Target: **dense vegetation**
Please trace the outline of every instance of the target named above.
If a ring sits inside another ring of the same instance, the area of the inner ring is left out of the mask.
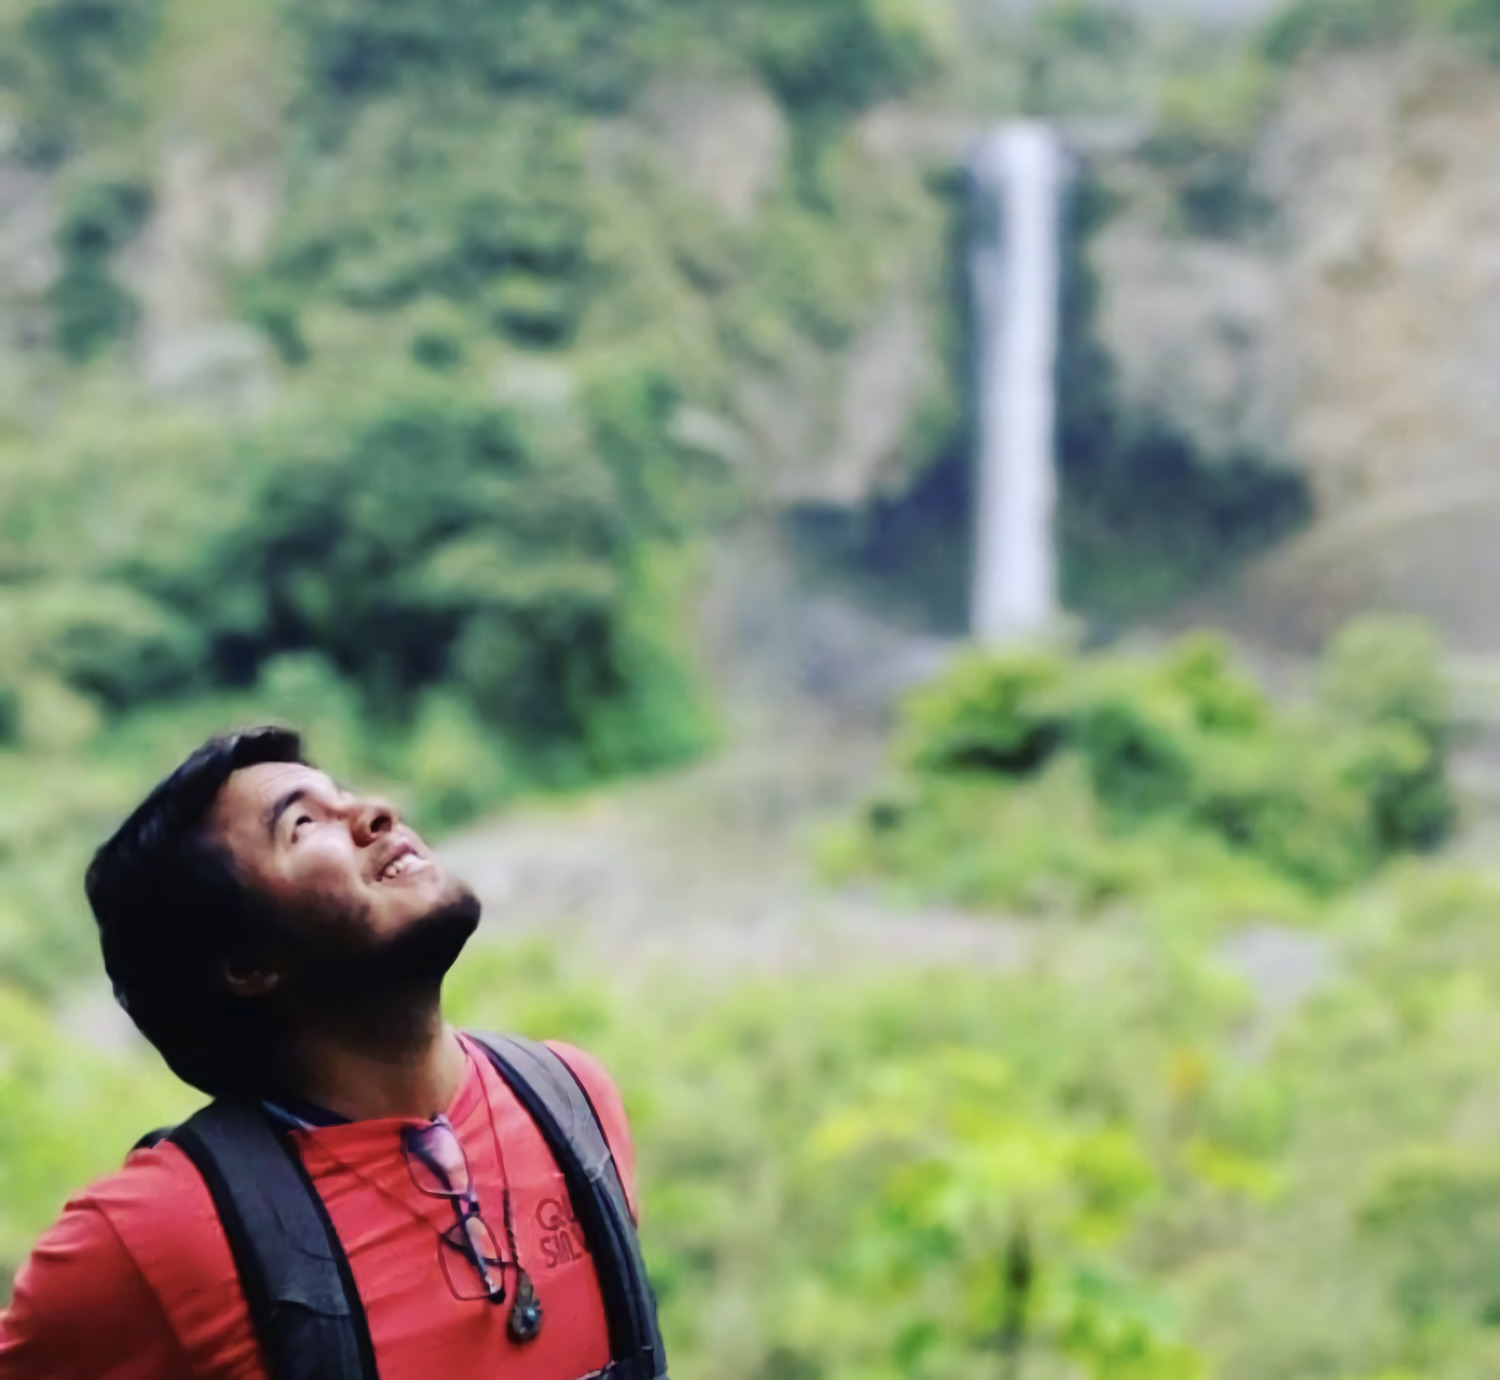
[[[1454,814],[1446,777],[1448,717],[1435,646],[1420,627],[1374,622],[1350,627],[1331,648],[1311,704],[1280,708],[1232,659],[1227,645],[1207,636],[1191,637],[1163,655],[1075,661],[1046,651],[974,655],[912,698],[905,713],[900,776],[827,849],[829,865],[839,874],[873,872],[929,896],[981,909],[1077,915],[1192,897],[1223,920],[1239,909],[1291,918],[1363,880],[1394,856],[1430,849],[1445,837]],[[1231,903],[1225,888],[1244,888]]]

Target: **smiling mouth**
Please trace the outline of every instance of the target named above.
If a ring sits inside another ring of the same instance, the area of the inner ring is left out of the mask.
[[[430,868],[432,862],[413,851],[406,851],[399,854],[384,866],[375,879],[379,882],[388,882]]]

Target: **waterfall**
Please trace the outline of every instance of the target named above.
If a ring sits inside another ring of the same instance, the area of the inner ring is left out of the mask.
[[[980,143],[970,165],[977,226],[970,257],[977,349],[977,503],[971,629],[977,640],[995,645],[1045,632],[1057,615],[1055,534],[1054,395],[1060,309],[1062,196],[1067,178],[1067,157],[1057,133],[1041,123],[1014,123],[995,130]]]

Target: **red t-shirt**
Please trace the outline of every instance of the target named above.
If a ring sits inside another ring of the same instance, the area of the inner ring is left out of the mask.
[[[534,1283],[546,1317],[538,1337],[520,1347],[506,1335],[510,1304],[454,1298],[439,1259],[439,1236],[456,1221],[451,1202],[422,1193],[411,1180],[399,1136],[408,1119],[382,1119],[292,1132],[343,1245],[365,1308],[381,1380],[433,1380],[437,1377],[495,1374],[522,1380],[577,1380],[609,1364],[607,1328],[599,1288],[560,1173],[540,1133],[486,1058],[471,1051],[466,1075],[447,1114],[463,1145],[484,1218],[505,1247],[501,1188],[508,1184],[518,1256]],[[206,1188],[194,1167],[175,1146],[165,1145],[131,1154],[122,1170],[71,1200],[18,1276],[10,1310],[0,1317],[0,1380],[267,1380],[225,1236]],[[620,1097],[600,1065],[576,1048],[553,1044],[581,1081],[599,1113],[634,1211],[633,1150]]]

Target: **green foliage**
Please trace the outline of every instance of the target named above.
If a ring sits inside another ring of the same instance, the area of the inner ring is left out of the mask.
[[[1424,8],[1430,13],[1439,6],[1403,0],[1293,0],[1270,20],[1261,39],[1263,51],[1272,62],[1287,64],[1313,53],[1333,49],[1375,46],[1402,37]]]
[[[205,526],[141,548],[126,541],[90,583],[34,580],[0,602],[17,675],[46,674],[118,711],[193,689],[242,686],[289,654],[314,655],[359,691],[346,699],[356,720],[383,723],[399,738],[430,691],[463,703],[463,723],[498,740],[536,780],[562,782],[672,759],[703,741],[683,652],[667,635],[683,588],[664,552],[681,530],[673,499],[674,458],[649,445],[672,398],[652,375],[626,371],[599,379],[599,439],[568,410],[555,414],[497,403],[462,377],[395,376],[387,386],[337,399],[315,390],[230,447],[242,493],[219,508],[205,492]],[[440,814],[451,819],[458,797],[448,791]]]
[[[1449,0],[1448,7],[1451,12],[1450,22],[1455,33],[1465,44],[1478,49],[1494,60],[1500,60],[1500,5],[1494,0]]]
[[[676,621],[684,581],[675,547],[701,522],[715,485],[672,438],[684,402],[717,410],[741,361],[777,371],[801,352],[841,348],[880,298],[910,215],[853,160],[838,121],[922,78],[942,37],[924,8],[886,0],[842,0],[820,7],[637,0],[568,8],[531,0],[451,0],[418,10],[377,0],[315,0],[292,17],[304,64],[296,115],[308,135],[290,162],[290,201],[267,258],[235,283],[236,302],[302,377],[306,404],[241,450],[255,488],[242,522],[212,553],[153,563],[143,587],[208,631],[214,679],[243,684],[269,656],[314,649],[360,686],[379,714],[431,736],[446,761],[458,723],[486,726],[495,760],[477,774],[506,794],[525,778],[559,785],[682,757],[707,735]],[[634,157],[602,180],[590,160],[597,114],[637,95],[671,58],[768,78],[784,97],[808,158],[798,195],[783,188],[754,230],[731,228]],[[430,785],[440,816],[452,819],[469,790],[437,770]],[[379,402],[327,405],[330,398],[368,396],[363,377],[373,367],[384,381]]]
[[[297,415],[253,444],[249,463],[263,478],[254,514],[226,555],[215,597],[236,609],[260,602],[257,620],[216,629],[258,658],[276,649],[317,647],[377,699],[398,703],[424,685],[451,675],[495,724],[540,741],[576,732],[591,695],[607,696],[615,672],[608,660],[609,628],[619,596],[618,565],[628,533],[618,524],[609,474],[587,450],[569,448],[527,430],[526,420],[460,390],[437,386],[388,392],[343,414]]]
[[[1016,40],[1022,57],[1021,102],[1028,115],[1051,116],[1079,110],[1093,111],[1128,100],[1128,83],[1145,45],[1144,25],[1127,8],[1106,0],[1048,0],[1037,6],[1033,20]]]
[[[1437,1326],[1447,1319],[1472,1326],[1491,1324],[1500,1319],[1500,1283],[1494,1278],[1493,1263],[1500,1251],[1500,1162],[1469,1152],[1427,1148],[1406,1152],[1382,1167],[1361,1208],[1361,1224],[1391,1261],[1395,1302],[1410,1322],[1425,1329]]]
[[[643,79],[638,40],[639,29],[664,7],[641,0],[611,0],[595,5],[558,7],[541,0],[440,0],[417,8],[391,0],[315,0],[296,8],[296,21],[305,32],[310,67],[316,85],[334,99],[353,103],[412,86],[434,88],[461,82],[500,93],[558,90],[585,104],[616,104]]]
[[[0,618],[6,628],[12,674],[40,673],[56,678],[114,710],[183,692],[200,678],[206,653],[201,631],[146,596],[121,585],[48,583],[9,598],[0,590]]]
[[[517,790],[517,773],[497,739],[463,696],[437,689],[423,698],[415,715],[400,780],[411,801],[413,811],[427,829],[444,830],[464,822],[504,801]]]
[[[1439,644],[1427,629],[1403,622],[1371,619],[1352,626],[1337,638],[1330,652],[1320,696],[1326,712],[1339,722],[1365,732],[1353,769],[1360,786],[1369,796],[1380,846],[1391,851],[1432,846],[1444,837],[1453,823],[1453,801],[1446,782],[1444,762],[1451,735],[1446,689],[1438,672]]]
[[[273,535],[245,563],[262,571],[278,643],[318,645],[368,690],[386,686],[397,698],[427,683],[447,683],[523,755],[580,752],[586,771],[612,770],[677,756],[690,732],[669,746],[647,731],[632,752],[620,740],[647,728],[654,691],[662,691],[676,714],[692,696],[667,692],[661,675],[643,661],[655,635],[643,631],[647,607],[659,618],[677,606],[674,586],[644,585],[645,539],[669,531],[640,462],[617,429],[606,432],[596,449],[584,435],[475,401],[441,395],[388,401],[319,472],[299,449],[275,464],[266,506]],[[421,455],[419,492],[411,493],[411,457]]]
[[[1248,884],[1252,895],[1273,896],[1284,886],[1324,895],[1361,881],[1388,857],[1433,846],[1448,833],[1453,809],[1445,773],[1447,717],[1434,644],[1419,627],[1371,622],[1351,627],[1331,649],[1319,700],[1310,706],[1279,710],[1231,660],[1226,646],[1210,638],[1190,638],[1159,658],[1103,658],[1073,663],[1039,652],[970,656],[910,700],[903,714],[905,779],[828,845],[827,861],[837,874],[873,872],[965,905],[1066,913],[1152,897],[1186,885],[1196,869],[1232,893]]]
[[[978,656],[960,662],[950,674],[910,700],[906,714],[907,754],[915,767],[929,771],[986,771],[1025,777],[1042,767],[1060,745],[1064,723],[1060,691],[1066,682],[1069,667],[1062,658],[1037,651],[1015,656],[999,669]]]
[[[758,60],[771,86],[791,110],[816,114],[855,113],[884,97],[903,92],[934,72],[937,38],[929,9],[914,0],[838,0],[811,6],[794,0],[775,0],[753,9],[758,37]]]
[[[316,0],[298,8],[314,82],[329,100],[351,103],[398,91],[464,84],[496,94],[541,94],[587,108],[617,106],[641,87],[663,51],[726,48],[750,58],[793,109],[853,111],[907,87],[933,70],[933,23],[925,8],[906,0],[830,0],[813,8],[776,0],[762,5],[738,0],[715,6],[700,0],[615,0],[587,6],[560,7],[542,0],[445,0],[417,9],[388,0]]]
[[[141,230],[151,205],[150,188],[136,180],[116,177],[83,180],[72,192],[63,209],[56,238],[61,259],[59,272],[48,292],[58,347],[75,362],[88,361],[113,342],[130,336],[139,311],[132,297],[117,283],[112,270],[113,257]]]
[[[472,104],[437,124],[415,101],[379,110],[353,136],[338,175],[324,167],[280,227],[269,262],[240,285],[243,304],[292,362],[303,362],[308,353],[300,318],[324,300],[365,316],[388,314],[416,305],[448,304],[456,321],[468,315],[478,328],[525,346],[555,346],[566,342],[576,329],[590,287],[588,199],[582,193],[582,125],[544,107],[517,107],[496,132],[488,108]],[[351,204],[348,179],[357,179],[361,196]]]
[[[57,1215],[65,1198],[90,1179],[118,1166],[141,1133],[181,1118],[196,1103],[193,1094],[176,1083],[165,1070],[151,1066],[133,1053],[106,1056],[61,1033],[44,1009],[0,985],[0,1167],[0,1284],[9,1279],[40,1231]]]
[[[1500,971],[1493,921],[1497,895],[1493,878],[1424,865],[1405,867],[1329,918],[1344,972],[1277,1040],[1271,1073],[1291,1119],[1279,1153],[1287,1169],[1286,1187],[1246,1228],[1233,1265],[1207,1272],[1195,1336],[1203,1338],[1228,1380],[1278,1373],[1457,1379],[1490,1374],[1498,1356],[1492,1311],[1495,1240],[1491,1042],[1496,1035]]]
[[[163,0],[10,0],[0,7],[0,84],[18,91],[21,99],[20,151],[31,161],[48,166],[77,151],[83,142],[129,111],[140,65],[159,35]]]
[[[1089,1376],[1091,1380],[1200,1375],[1171,1285],[1145,1275],[1132,1257],[1133,1245],[1157,1212],[1171,1154],[1158,1132],[1164,1085],[1139,1071],[1167,1066],[1176,1022],[1214,1024],[1228,1016],[1198,972],[1153,963],[1127,988],[1097,976],[1052,980],[936,971],[913,978],[801,978],[659,985],[649,1002],[571,982],[546,950],[474,953],[454,976],[454,1006],[467,1021],[570,1034],[605,1059],[628,1097],[642,1169],[646,1246],[676,1368],[733,1376],[939,1376],[993,1367],[998,1336],[1027,1373]],[[1205,1204],[1232,1205],[1240,1194],[1201,1184]]]
[[[1267,59],[1277,65],[1290,64],[1309,56],[1349,49],[1365,49],[1393,44],[1411,35],[1426,33],[1459,40],[1467,47],[1493,58],[1500,58],[1500,6],[1493,0],[1292,0],[1264,27],[1260,46]]]

